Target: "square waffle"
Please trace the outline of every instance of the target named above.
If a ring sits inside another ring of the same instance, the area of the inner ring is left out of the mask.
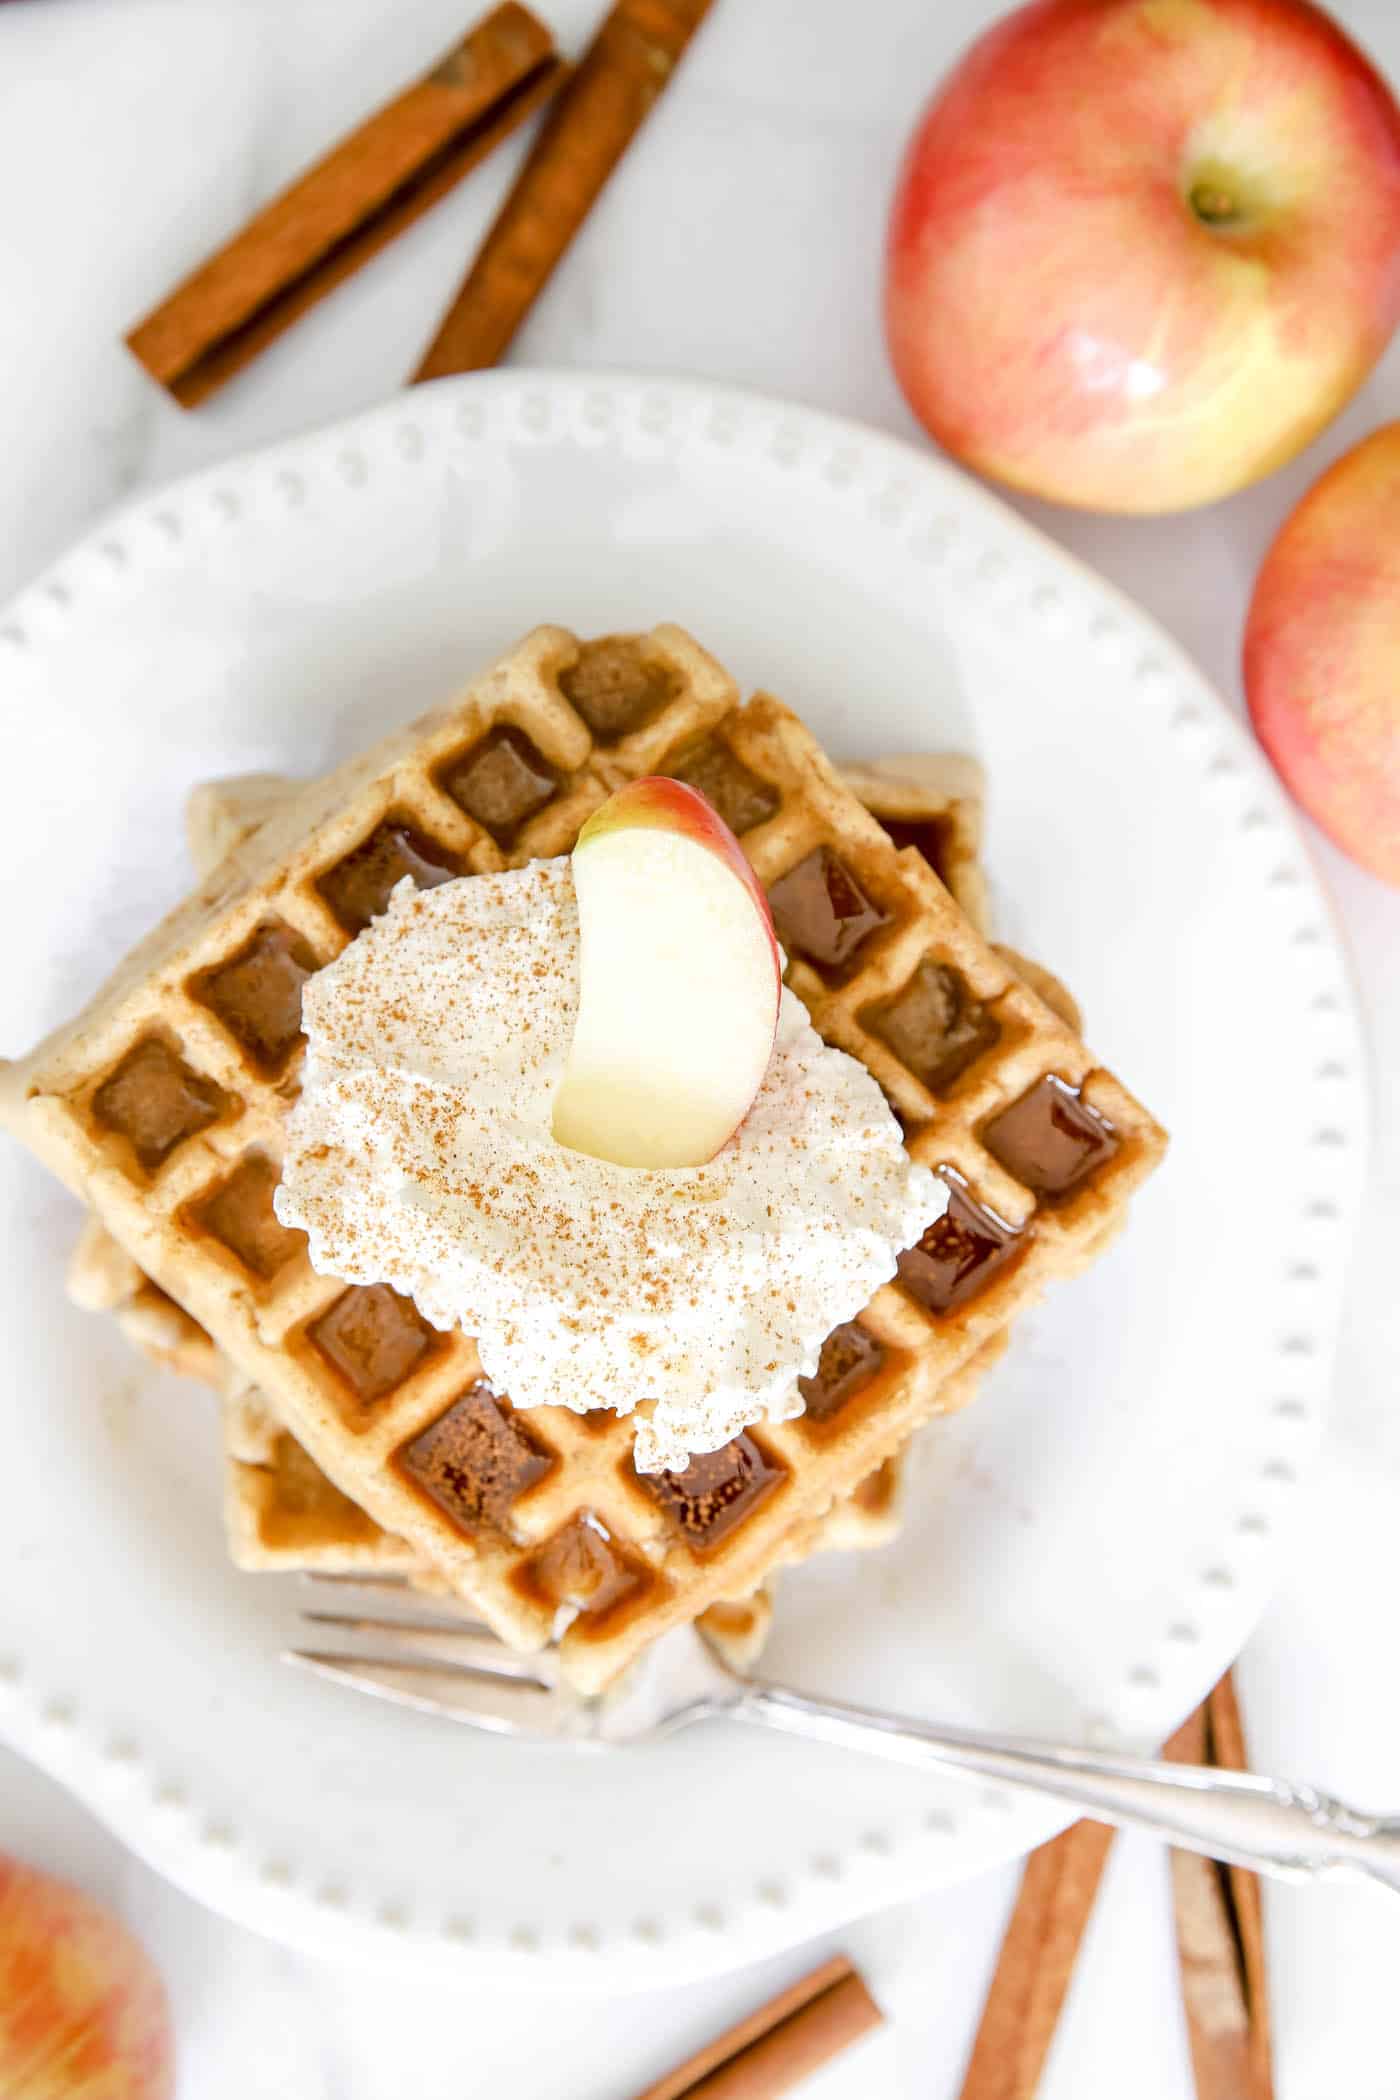
[[[85,1309],[110,1311],[130,1341],[152,1360],[222,1391],[226,1528],[234,1563],[249,1570],[388,1575],[437,1592],[444,1586],[429,1562],[381,1527],[331,1483],[254,1389],[242,1385],[209,1336],[148,1279],[95,1218],[89,1218],[74,1250],[67,1277],[69,1297]],[[983,775],[975,761],[951,753],[891,758],[864,769],[843,768],[842,779],[886,824],[899,823],[965,910],[986,908],[980,854]],[[295,784],[280,776],[260,775],[200,785],[187,800],[187,832],[192,862],[201,879],[295,792]],[[820,1519],[808,1550],[866,1550],[887,1543],[898,1531],[907,1448],[886,1459]],[[741,1598],[721,1600],[697,1621],[736,1666],[751,1667],[765,1644],[773,1610],[766,1587]],[[940,1400],[945,1413],[971,1394],[987,1364],[983,1361],[947,1383]],[[1041,972],[1057,1012],[1069,996],[1047,972]]]
[[[898,847],[841,783],[798,719],[767,695],[740,707],[731,680],[686,635],[667,627],[593,643],[544,627],[475,682],[455,706],[424,719],[275,810],[127,960],[85,1013],[0,1077],[0,1106],[25,1140],[86,1200],[139,1267],[207,1332],[339,1490],[430,1561],[509,1640],[526,1647],[549,1639],[563,1607],[578,1608],[560,1652],[581,1687],[601,1685],[656,1634],[758,1584],[795,1539],[941,1409],[940,1389],[1049,1282],[1082,1266],[1162,1150],[1161,1130],[971,926],[915,847]],[[484,1382],[473,1342],[437,1332],[387,1286],[349,1287],[311,1272],[301,1238],[272,1216],[283,1108],[297,1088],[299,985],[368,922],[404,873],[423,885],[567,850],[586,814],[614,787],[645,772],[669,772],[703,789],[743,840],[791,957],[790,979],[824,1037],[866,1062],[904,1123],[912,1151],[946,1176],[953,1202],[867,1309],[827,1344],[839,1377],[816,1376],[803,1418],[753,1429],[674,1475],[636,1474],[628,1419],[513,1408]]]
[[[840,769],[842,780],[898,843],[915,846],[979,929],[987,932],[990,914],[981,860],[985,775],[978,761],[958,753],[900,755]],[[257,1440],[262,1470],[258,1476],[240,1472],[240,1453],[230,1457],[230,1533],[240,1565],[288,1569],[307,1564],[330,1568],[364,1565],[364,1539],[359,1521],[349,1527],[343,1564],[338,1548],[331,1501],[324,1503],[314,1541],[315,1562],[299,1562],[297,1542],[306,1530],[282,1521],[275,1453],[266,1435]],[[203,877],[295,791],[295,783],[274,774],[201,784],[187,804],[187,833],[193,864]],[[835,1503],[821,1523],[819,1545],[843,1550],[864,1550],[885,1544],[898,1532],[905,1454],[898,1451]],[[1000,949],[1056,1012],[1078,1028],[1077,1009],[1059,981],[1038,965]],[[143,1318],[137,1299],[128,1299],[121,1315],[129,1330]],[[302,1453],[293,1466],[291,1494],[299,1506],[301,1466],[311,1463]],[[392,1543],[388,1565],[402,1565],[397,1542]],[[248,1421],[246,1402],[231,1415],[235,1423]],[[943,1411],[949,1411],[953,1395],[945,1390]],[[729,1604],[715,1611],[733,1615]],[[243,1463],[255,1462],[245,1449]]]

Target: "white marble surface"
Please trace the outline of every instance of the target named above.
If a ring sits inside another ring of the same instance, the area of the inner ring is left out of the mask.
[[[385,395],[411,365],[505,180],[516,148],[500,157],[194,418],[165,403],[119,347],[120,330],[309,154],[454,38],[471,10],[460,0],[9,0],[0,19],[0,596],[126,493]],[[899,145],[921,98],[960,43],[998,10],[987,0],[875,0],[858,14],[834,0],[722,0],[659,115],[559,274],[516,350],[521,361],[693,371],[747,382],[912,433],[884,361],[876,317],[882,219]],[[463,1987],[445,1999],[299,1959],[203,1913],[134,1863],[50,1783],[0,1752],[0,1844],[73,1876],[119,1906],[145,1938],[170,1978],[181,2033],[181,2100],[359,2100],[407,2090],[424,2100],[509,2089],[520,2100],[617,2100],[815,1958],[818,1949],[662,1999],[615,1998],[543,2009]],[[1379,1094],[1373,1186],[1338,1375],[1335,1424],[1283,1591],[1241,1664],[1257,1758],[1369,1803],[1400,1805],[1392,1748],[1400,1738],[1390,1613],[1399,1575],[1400,1432],[1392,1403],[1400,1318],[1392,1271],[1400,1230],[1400,899],[1317,844],[1353,944],[1370,1026]],[[1236,698],[1238,636],[1249,580],[1268,537],[1307,481],[1348,442],[1400,410],[1400,342],[1365,394],[1303,461],[1248,494],[1191,519],[1123,524],[1037,511],[1037,520],[1145,602]],[[1281,2100],[1394,2100],[1389,1998],[1400,1953],[1400,1905],[1367,1891],[1270,1894]],[[893,2017],[885,2033],[809,2084],[813,2100],[953,2095],[1016,1877],[1009,1871],[854,1928],[843,1937]],[[1043,2089],[1046,2100],[1132,2091],[1136,2100],[1185,2100],[1191,2089],[1174,1986],[1162,1861],[1146,1843],[1120,1842]],[[1391,0],[1339,0],[1336,12],[1400,78],[1400,16]],[[581,38],[596,0],[548,0],[564,40]],[[1234,1201],[1210,1222],[1224,1241],[1245,1222]]]

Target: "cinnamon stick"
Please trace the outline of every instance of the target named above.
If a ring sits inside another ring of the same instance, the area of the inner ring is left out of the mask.
[[[1115,1832],[1095,1822],[1081,1821],[1029,1855],[965,2074],[960,2100],[1032,2100],[1068,1990],[1074,1965]]]
[[[1261,1890],[1257,1876],[1247,1870],[1173,1850],[1171,1872],[1183,2000],[1198,2100],[1273,2100],[1272,2058],[1265,1967]],[[1165,1755],[1177,1761],[1212,1764],[1238,1772],[1249,1769],[1240,1712],[1229,1672],[1167,1746]]]
[[[858,1973],[845,1957],[835,1957],[785,1990],[640,2095],[636,2100],[776,2100],[884,2020]]]
[[[1031,2100],[1039,2081],[1114,1832],[1084,1821],[1030,1855],[966,2072],[960,2100]],[[1183,1995],[1198,2100],[1274,2100],[1261,1895],[1256,1874],[1173,1849],[1171,1869]],[[1242,1771],[1249,1769],[1238,1702],[1229,1672],[1165,1746],[1164,1758]]]
[[[154,378],[186,408],[204,399],[452,188],[556,88],[564,73],[548,28],[516,0],[505,0],[475,26],[429,73],[388,103],[262,210],[233,240],[192,274],[126,338],[129,347]]]
[[[500,359],[670,77],[712,0],[617,0],[548,117],[516,183],[478,253],[465,282],[413,376],[415,382],[491,366]]]

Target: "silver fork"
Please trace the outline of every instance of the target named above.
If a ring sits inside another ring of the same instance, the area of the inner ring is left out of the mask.
[[[726,1665],[692,1627],[680,1628],[652,1645],[612,1691],[587,1699],[565,1684],[551,1650],[524,1655],[505,1646],[486,1626],[460,1616],[386,1614],[385,1592],[420,1603],[395,1577],[315,1576],[306,1578],[343,1608],[313,1608],[304,1621],[348,1640],[369,1639],[377,1651],[361,1654],[348,1647],[287,1650],[285,1659],[356,1690],[497,1734],[599,1750],[645,1742],[718,1716],[924,1768],[959,1772],[1055,1796],[1085,1815],[1284,1880],[1369,1879],[1400,1892],[1400,1819],[1361,1814],[1314,1787],[1240,1773],[928,1723],[823,1699],[745,1677]],[[357,1590],[369,1593],[366,1606],[355,1610]]]

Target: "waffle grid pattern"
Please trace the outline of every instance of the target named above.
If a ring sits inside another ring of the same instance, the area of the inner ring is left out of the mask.
[[[11,1109],[29,1140],[94,1207],[130,1255],[216,1339],[340,1490],[430,1558],[509,1640],[529,1646],[549,1638],[566,1595],[551,1596],[547,1550],[585,1519],[634,1579],[578,1615],[563,1637],[564,1659],[582,1685],[600,1684],[661,1630],[754,1586],[800,1535],[940,1409],[940,1387],[1052,1278],[1080,1267],[1162,1147],[1157,1128],[973,930],[917,851],[899,850],[842,785],[796,718],[764,695],[741,708],[728,677],[677,629],[583,645],[560,629],[541,629],[476,683],[457,708],[427,719],[278,810],[123,967],[89,1012],[6,1076]],[[535,1409],[522,1421],[492,1400],[493,1467],[522,1437],[551,1460],[490,1520],[465,1529],[405,1462],[404,1454],[453,1408],[480,1413],[479,1362],[469,1340],[435,1334],[384,1288],[358,1294],[313,1273],[300,1252],[262,1276],[201,1226],[210,1202],[252,1155],[276,1164],[281,1111],[296,1082],[296,1056],[249,1048],[260,1023],[229,1029],[210,1005],[207,988],[274,924],[323,963],[352,935],[368,882],[427,848],[445,877],[566,850],[586,812],[623,780],[651,770],[692,774],[699,766],[727,791],[757,797],[743,839],[793,954],[790,979],[824,1036],[866,1062],[905,1121],[915,1155],[963,1176],[973,1197],[1023,1241],[980,1294],[941,1309],[891,1284],[860,1317],[878,1347],[871,1378],[832,1418],[755,1428],[694,1483],[662,1494],[632,1472],[630,1424]],[[1053,1203],[1013,1176],[987,1146],[988,1125],[1051,1073],[1113,1124],[1115,1146],[1071,1192]],[[926,964],[974,1020],[975,1055],[939,1095],[891,1051],[885,1017]],[[112,1091],[133,1052],[158,1057],[162,1107],[154,1132]],[[505,794],[482,789],[475,818],[444,787],[493,736],[507,775]],[[542,782],[549,799],[519,818]]]
[[[90,1218],[75,1248],[68,1272],[69,1296],[85,1309],[109,1311],[132,1344],[154,1361],[220,1390],[224,1442],[226,1528],[234,1561],[245,1569],[400,1575],[436,1594],[445,1588],[429,1562],[380,1526],[328,1480],[255,1390],[241,1385],[209,1336],[140,1271],[96,1218]],[[986,900],[979,862],[983,781],[977,762],[953,753],[885,760],[861,771],[843,770],[843,780],[883,822],[901,822],[968,915]],[[187,827],[192,860],[202,878],[295,792],[294,784],[279,776],[263,775],[200,786],[189,797]],[[814,1540],[818,1549],[867,1550],[887,1542],[898,1531],[905,1453],[899,1451],[832,1505]],[[699,1622],[738,1666],[756,1661],[771,1621],[771,1604],[763,1589],[710,1607]],[[941,1396],[945,1413],[958,1399],[950,1383]],[[970,1397],[975,1378],[971,1370],[960,1383]]]
[[[859,764],[843,764],[838,770],[843,784],[879,822],[898,848],[913,846],[930,865],[977,932],[990,939],[992,912],[982,857],[986,786],[983,766],[974,758],[963,753],[940,752],[894,756]]]

